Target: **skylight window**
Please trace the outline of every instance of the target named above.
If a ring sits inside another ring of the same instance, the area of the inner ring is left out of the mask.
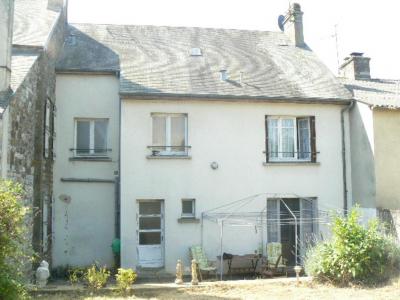
[[[202,52],[200,48],[198,48],[194,47],[196,48],[191,48],[190,55],[193,56],[202,56]]]

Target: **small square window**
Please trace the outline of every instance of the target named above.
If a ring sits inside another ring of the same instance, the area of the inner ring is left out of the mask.
[[[195,199],[182,199],[182,217],[194,218],[195,216]]]

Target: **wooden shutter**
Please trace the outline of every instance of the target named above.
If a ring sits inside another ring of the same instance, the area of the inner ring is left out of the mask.
[[[317,151],[316,150],[316,139],[315,120],[315,116],[311,116],[310,119],[310,135],[311,153],[311,162],[316,162]]]
[[[268,117],[266,114],[265,119],[265,134],[266,138],[265,141],[266,145],[265,145],[266,161],[268,164],[269,160],[269,150],[268,143],[269,145],[268,129]]]

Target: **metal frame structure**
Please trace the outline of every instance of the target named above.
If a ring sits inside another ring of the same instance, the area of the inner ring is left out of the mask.
[[[286,225],[295,225],[295,262],[297,266],[299,264],[298,243],[298,229],[301,224],[308,224],[312,223],[325,224],[329,224],[329,214],[325,211],[318,210],[319,217],[315,218],[307,219],[301,217],[300,212],[291,210],[285,201],[285,199],[296,199],[315,200],[315,198],[304,197],[294,194],[283,194],[261,193],[244,198],[215,208],[204,212],[201,215],[201,242],[202,248],[204,241],[204,222],[208,221],[218,224],[220,231],[220,261],[221,265],[220,270],[220,278],[222,281],[223,275],[223,255],[224,233],[224,226],[245,226],[259,228],[262,230],[267,227],[268,222],[274,221],[279,222],[279,226]],[[267,199],[278,199],[286,208],[289,212],[290,216],[284,218],[270,219],[267,216]],[[265,201],[265,204],[261,210],[257,211],[246,211],[246,207],[254,201],[261,200]]]

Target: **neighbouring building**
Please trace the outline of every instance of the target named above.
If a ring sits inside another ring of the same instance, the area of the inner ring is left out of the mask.
[[[2,132],[0,136],[1,142],[1,177],[13,179],[23,184],[26,193],[24,203],[31,210],[27,219],[29,232],[29,237],[32,241],[33,250],[42,258],[51,260],[52,236],[53,163],[55,158],[53,148],[56,139],[53,124],[56,113],[55,90],[56,81],[55,64],[61,48],[64,42],[64,28],[66,24],[66,14],[62,0],[0,0],[0,90],[1,124]]]
[[[370,58],[365,56],[361,53],[351,53],[340,68],[341,81],[353,94],[356,101],[350,113],[351,124],[350,128],[351,134],[351,161],[353,193],[353,204],[359,203],[361,207],[369,209],[372,215],[376,214],[376,208],[396,210],[400,209],[400,188],[398,184],[400,180],[400,161],[397,156],[400,150],[400,81],[389,79],[372,79],[370,73]]]
[[[330,210],[346,212],[358,190],[353,192],[349,112],[353,96],[316,56],[304,41],[302,12],[299,4],[293,4],[281,21],[282,32],[179,27],[83,24],[66,24],[66,6],[60,1],[15,0],[14,30],[7,28],[15,37],[7,39],[13,57],[4,55],[4,78],[18,76],[14,84],[2,86],[3,103],[2,176],[18,179],[31,189],[26,200],[41,213],[33,228],[34,234],[47,237],[47,246],[51,251],[52,267],[85,266],[95,261],[111,266],[115,263],[111,246],[115,237],[121,240],[121,265],[141,271],[148,269],[174,273],[177,258],[189,265],[189,246],[202,245],[210,259],[215,259],[222,251],[237,254],[265,252],[265,243],[281,241],[284,255],[291,265],[299,263],[309,236],[328,236],[325,218]],[[31,44],[30,39],[37,36],[31,20],[47,26],[38,40]],[[8,8],[12,1],[0,0]],[[0,21],[9,26],[11,21],[6,18]],[[45,14],[33,17],[25,12]],[[221,228],[223,228],[223,246],[221,250]]]

